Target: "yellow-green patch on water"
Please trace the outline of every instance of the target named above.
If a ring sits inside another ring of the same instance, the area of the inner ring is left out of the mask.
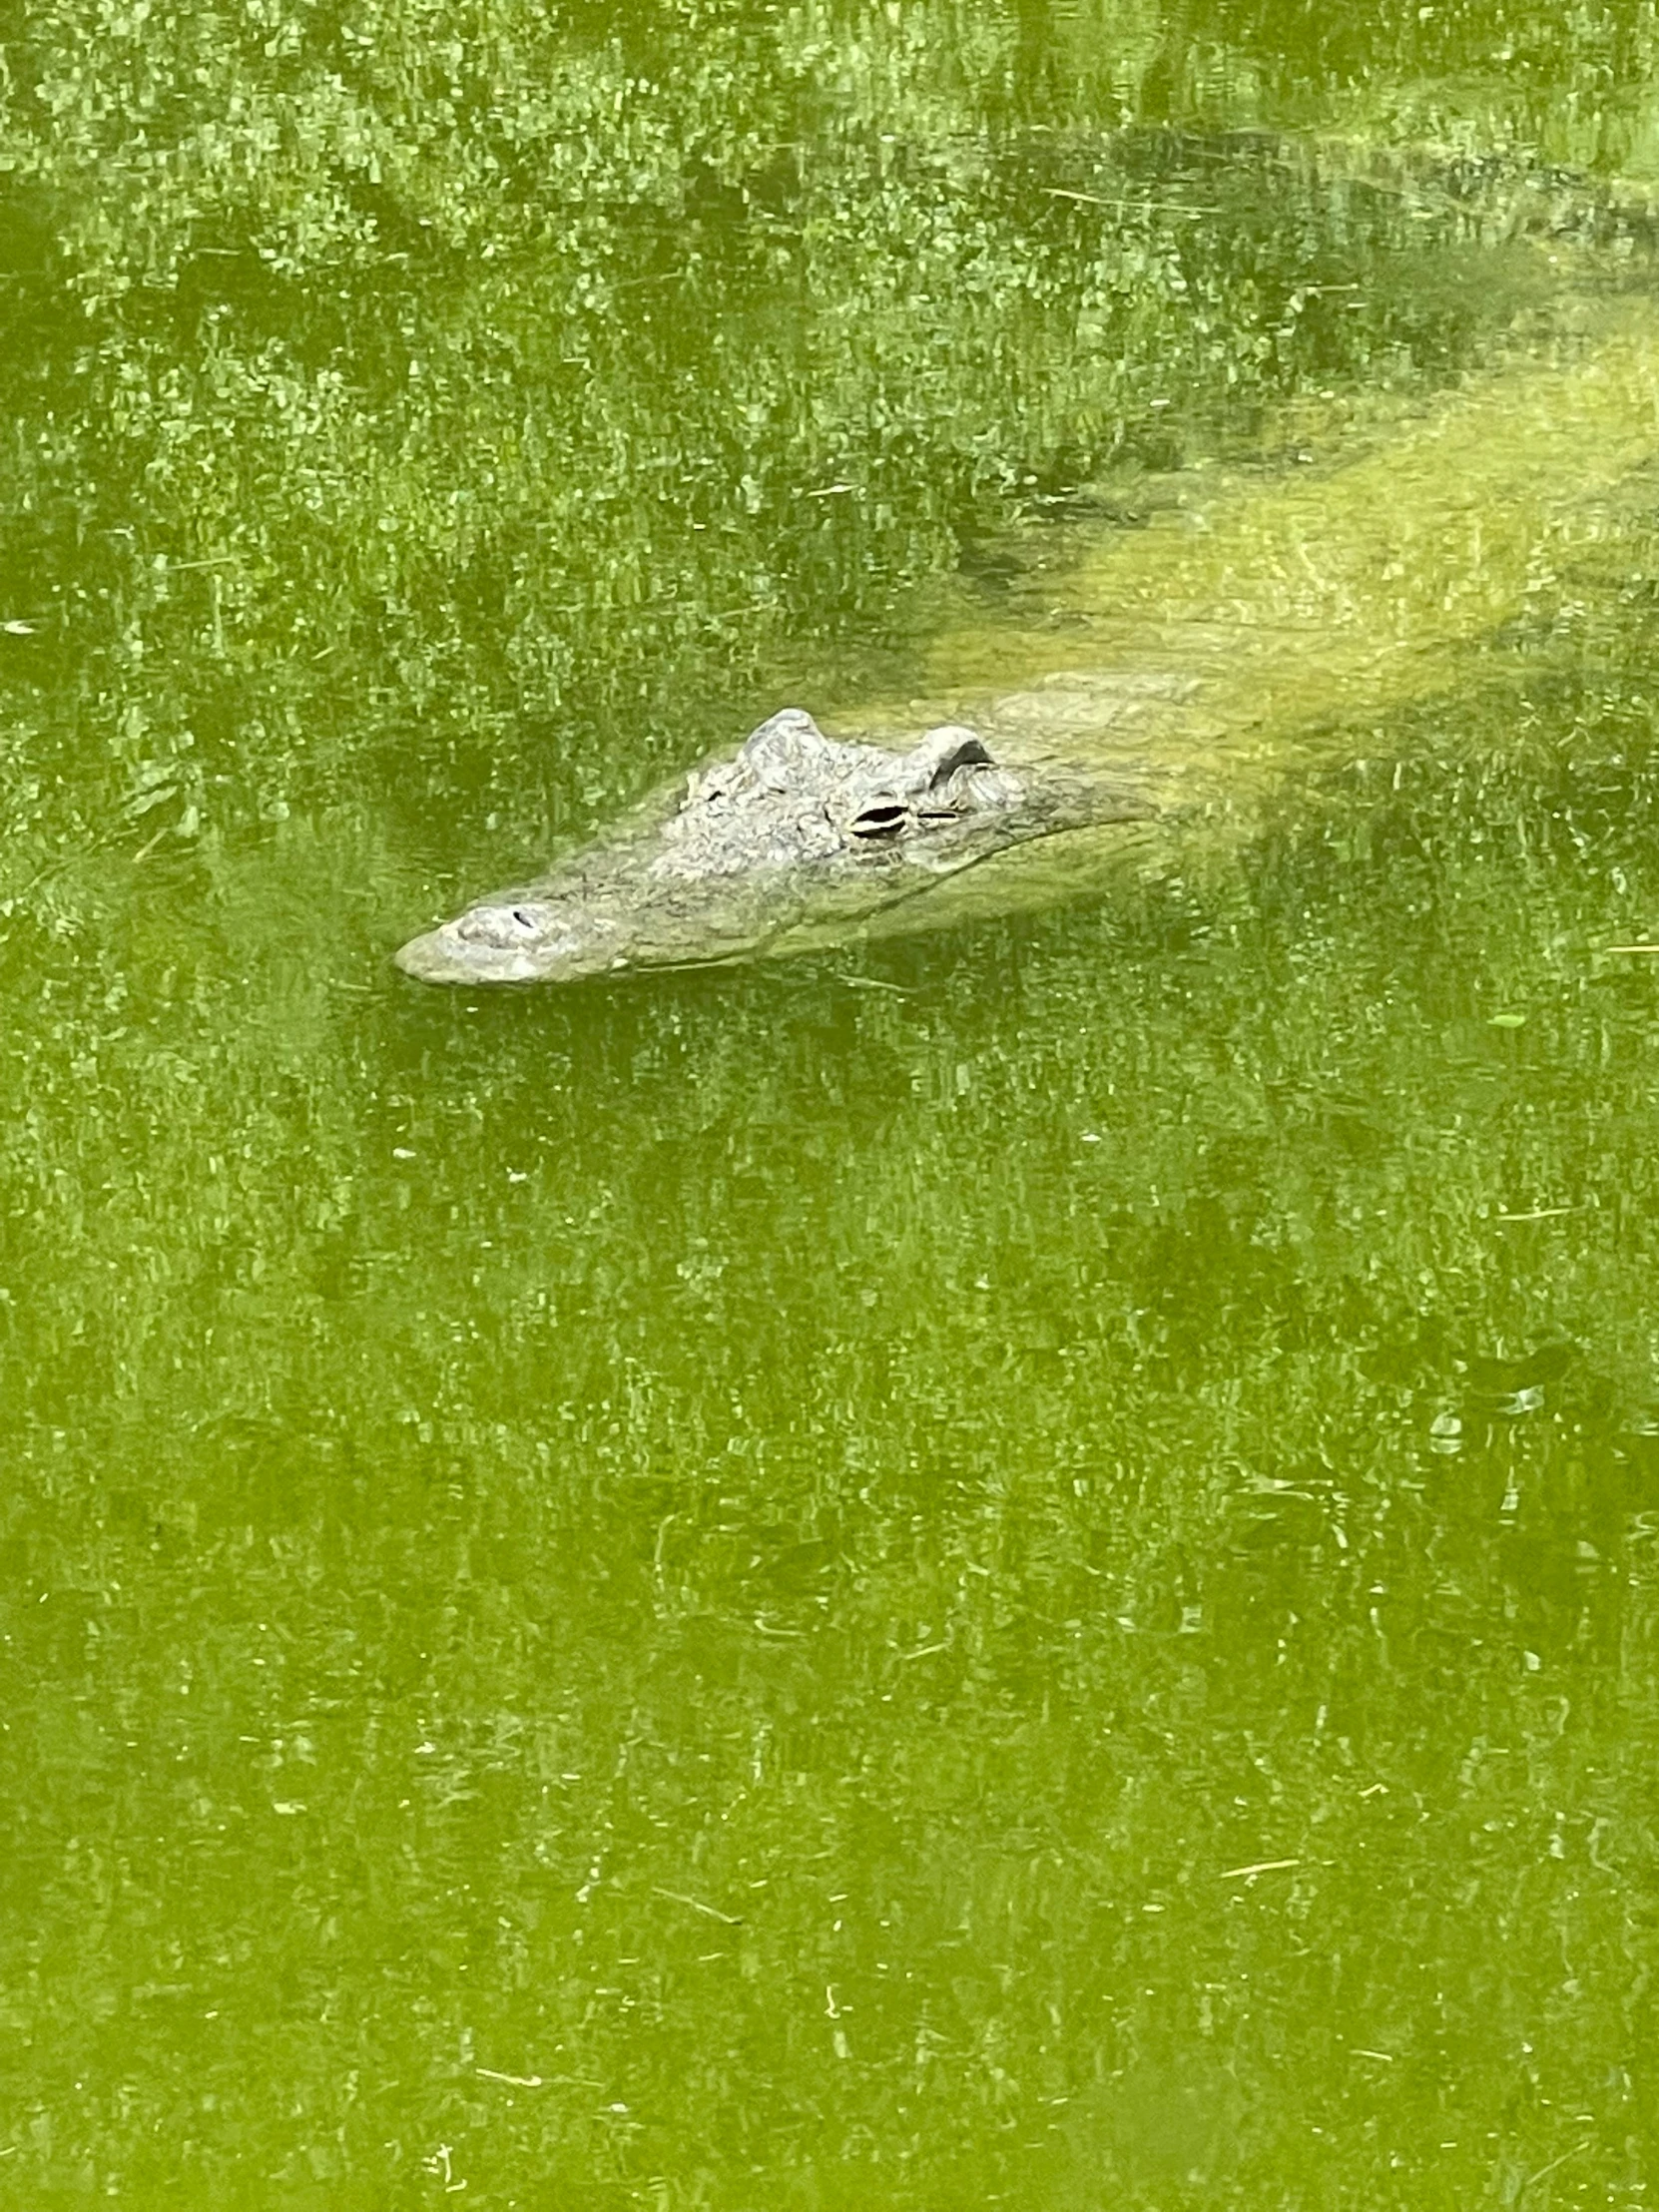
[[[1202,744],[1267,755],[1318,718],[1375,713],[1446,681],[1453,660],[1552,591],[1577,554],[1629,527],[1612,495],[1659,450],[1659,316],[1644,298],[1586,306],[1544,356],[1509,362],[1436,397],[1350,456],[1297,458],[1272,475],[1193,470],[1189,495],[1136,530],[1110,529],[1048,593],[1047,625],[990,625],[947,630],[931,656],[940,691],[959,695],[984,687],[1032,683],[1061,672],[1174,672],[1203,680]]]
[[[1535,345],[1425,401],[1373,410],[1360,425],[1298,447],[1271,469],[1192,468],[1135,529],[1112,525],[1074,540],[1074,559],[1028,580],[995,615],[945,625],[930,652],[936,690],[906,708],[908,722],[953,716],[976,723],[1008,758],[1109,761],[1141,775],[1173,820],[1223,817],[1237,834],[1258,819],[1259,802],[1296,769],[1339,763],[1367,745],[1374,719],[1449,686],[1512,625],[1556,608],[1586,554],[1616,558],[1620,537],[1652,530],[1636,478],[1659,450],[1659,316],[1645,298],[1574,301]],[[1072,893],[1150,842],[1146,830],[1091,830],[1001,855],[928,899],[936,921]]]

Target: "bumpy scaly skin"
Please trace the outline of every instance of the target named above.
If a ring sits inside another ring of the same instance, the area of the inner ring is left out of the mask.
[[[525,888],[498,893],[398,950],[398,965],[420,980],[471,984],[573,979],[641,967],[707,964],[760,956],[785,931],[807,924],[848,925],[923,892],[934,882],[1014,843],[1093,823],[1142,817],[1152,810],[1124,794],[1037,771],[999,768],[975,733],[958,725],[934,729],[907,755],[827,738],[805,711],[787,708],[757,729],[734,758],[696,775]]]

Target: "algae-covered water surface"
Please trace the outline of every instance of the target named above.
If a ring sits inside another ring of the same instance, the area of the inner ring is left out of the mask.
[[[43,0],[4,47],[0,224],[0,988],[1,2201],[329,2207],[1045,2209],[1640,2205],[1659,2181],[1659,858],[1658,37],[1637,0],[1564,11],[905,0],[903,7],[515,0]],[[790,699],[849,731],[983,712],[1037,753],[1107,745],[1092,699],[1150,678],[1140,746],[1180,801],[1166,824],[984,872],[932,925],[731,970],[501,993],[426,990],[392,970],[397,941],[579,837]]]

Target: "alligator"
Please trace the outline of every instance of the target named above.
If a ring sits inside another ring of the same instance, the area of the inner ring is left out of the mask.
[[[1079,534],[1067,571],[1042,562],[994,618],[976,606],[932,643],[933,697],[875,709],[846,741],[826,736],[800,708],[774,715],[729,759],[658,795],[533,882],[487,899],[402,947],[397,960],[413,977],[465,984],[570,979],[622,970],[727,963],[1025,909],[1100,890],[1127,856],[1140,868],[1182,867],[1201,837],[1245,843],[1291,778],[1372,756],[1394,709],[1504,676],[1505,642],[1574,600],[1580,562],[1592,597],[1609,574],[1650,573],[1653,463],[1659,452],[1659,317],[1645,291],[1565,297],[1558,321],[1440,395],[1370,408],[1317,465],[1180,471],[1144,527]],[[918,724],[938,723],[906,752],[895,748]]]
[[[1128,780],[1048,764],[1015,768],[995,761],[978,733],[958,723],[932,728],[907,752],[827,737],[807,711],[787,707],[760,725],[736,753],[650,799],[630,818],[534,882],[494,894],[400,948],[396,962],[419,980],[468,984],[568,980],[641,968],[722,964],[762,956],[804,925],[855,925],[870,915],[922,898],[942,881],[1016,844],[1095,825],[1150,819],[1157,805]]]

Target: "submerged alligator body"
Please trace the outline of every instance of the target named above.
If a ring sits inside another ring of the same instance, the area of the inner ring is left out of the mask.
[[[473,984],[569,980],[638,968],[715,964],[763,956],[786,934],[817,925],[847,928],[925,894],[940,882],[1011,846],[1074,829],[1147,818],[1156,809],[1124,784],[1060,768],[1000,766],[976,732],[956,724],[933,729],[908,753],[828,738],[805,711],[787,708],[759,727],[735,755],[676,786],[542,877],[486,899],[399,949],[397,964],[422,981]]]

